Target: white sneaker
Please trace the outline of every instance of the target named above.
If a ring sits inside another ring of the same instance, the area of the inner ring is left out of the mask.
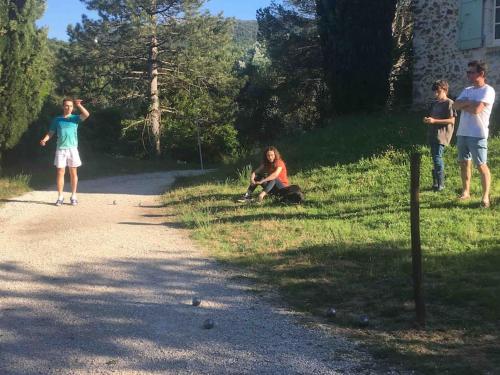
[[[242,203],[246,203],[252,201],[252,200],[251,196],[250,196],[246,194],[244,195],[240,198],[237,201],[237,202]]]

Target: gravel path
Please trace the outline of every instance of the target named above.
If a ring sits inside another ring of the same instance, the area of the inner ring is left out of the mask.
[[[205,259],[189,239],[185,231],[166,224],[158,195],[179,175],[191,172],[167,172],[130,176],[125,176],[80,182],[79,207],[53,205],[55,191],[35,191],[11,200],[0,208],[0,375],[57,374],[387,374],[367,354],[345,339],[333,337],[320,329],[310,329],[300,323],[300,317],[250,292],[251,286],[210,260]],[[203,329],[203,323],[208,317],[216,322],[214,329]],[[195,295],[202,298],[202,305],[194,308],[190,302]]]

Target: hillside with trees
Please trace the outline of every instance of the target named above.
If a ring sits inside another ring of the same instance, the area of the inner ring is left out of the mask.
[[[251,20],[240,20],[236,19],[234,23],[233,32],[233,39],[236,46],[245,50],[252,48],[257,40],[258,26],[257,21]]]

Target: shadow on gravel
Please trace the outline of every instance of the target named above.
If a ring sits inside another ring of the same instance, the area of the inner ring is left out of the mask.
[[[0,203],[22,203],[31,204],[46,205],[53,206],[55,202],[37,201],[22,200],[10,199],[0,199]]]
[[[128,258],[104,263],[84,262],[71,264],[61,273],[53,276],[34,272],[15,262],[5,262],[0,265],[0,369],[1,375],[22,374],[44,374],[77,372],[92,373],[112,372],[211,373],[304,373],[311,369],[320,374],[332,373],[331,349],[325,338],[320,340],[294,325],[278,311],[268,308],[261,308],[258,301],[250,305],[241,302],[242,290],[250,287],[241,280],[228,280],[212,274],[213,264],[201,258],[178,260]],[[215,320],[215,329],[202,329],[203,321],[208,318]],[[191,302],[192,296],[201,296],[201,307],[192,307]],[[309,354],[303,351],[304,341],[312,348]],[[250,319],[255,313],[259,318]]]

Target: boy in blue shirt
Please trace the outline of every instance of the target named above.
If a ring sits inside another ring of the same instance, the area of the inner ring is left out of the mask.
[[[63,99],[63,114],[53,119],[48,132],[40,142],[40,146],[45,146],[47,141],[55,134],[57,134],[57,148],[54,163],[57,169],[57,183],[58,197],[56,202],[56,206],[61,206],[64,200],[63,193],[65,169],[69,168],[71,183],[72,194],[69,202],[73,205],[78,205],[76,193],[78,180],[77,169],[82,164],[80,158],[78,150],[78,125],[89,117],[89,113],[83,106],[80,99],[73,100],[69,99]],[[75,105],[79,109],[80,115],[72,114]]]

